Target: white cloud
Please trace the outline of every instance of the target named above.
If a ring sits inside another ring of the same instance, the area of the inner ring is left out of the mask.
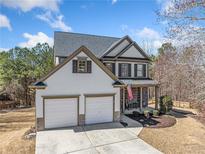
[[[176,11],[174,4],[172,0],[167,0],[163,2],[162,5],[162,11],[164,11],[166,13]]]
[[[149,47],[152,48],[153,53],[157,53],[156,52],[159,47],[161,47],[162,43],[164,42],[164,38],[160,35],[161,34],[153,29],[146,27],[145,27],[142,29],[137,29],[131,28],[127,25],[121,25],[121,30],[125,33],[127,34],[125,35],[129,35],[139,43],[140,43],[142,47],[144,43],[149,44]]]
[[[118,0],[112,0],[112,4],[115,4],[117,1]]]
[[[0,52],[5,51],[9,51],[11,49],[7,48],[0,48]]]
[[[23,37],[27,39],[27,40],[28,41],[19,43],[19,46],[22,47],[26,47],[30,48],[33,47],[38,43],[47,43],[51,46],[53,46],[53,38],[52,38],[48,36],[42,32],[39,32],[35,35],[33,35],[28,33],[24,33],[23,36]]]
[[[154,40],[153,43],[153,47],[156,49],[160,48],[163,43],[163,41],[159,40]]]
[[[5,6],[8,7],[14,8],[17,9],[17,8],[23,10],[21,11],[26,12],[32,10],[34,8],[42,8],[48,10],[57,11],[59,10],[59,6],[58,6],[60,2],[60,0],[0,0],[0,4]]]
[[[175,1],[173,0],[156,0],[156,2],[160,5],[161,9],[161,12],[167,13],[172,12],[178,11],[175,9],[175,4],[174,6]]]
[[[10,21],[7,16],[6,16],[2,14],[0,14],[0,28],[8,28],[9,31],[13,30],[12,29],[11,24],[10,26]]]
[[[64,23],[63,18],[65,17],[61,14],[59,15],[53,14],[49,11],[48,11],[43,14],[37,15],[36,17],[41,20],[46,22],[47,23],[53,28],[61,29],[62,30],[68,32],[68,31],[72,31],[72,28]]]
[[[160,34],[156,31],[150,28],[144,27],[143,29],[138,32],[137,33],[138,36],[142,38],[154,40],[152,39],[159,39],[160,38]]]
[[[156,52],[157,49],[160,48],[164,41],[164,40],[160,34],[156,31],[150,28],[144,27],[143,29],[139,30],[137,30],[136,37],[137,35],[140,39],[145,40],[149,42],[150,42],[150,46],[153,47],[154,51],[155,50],[154,52]]]

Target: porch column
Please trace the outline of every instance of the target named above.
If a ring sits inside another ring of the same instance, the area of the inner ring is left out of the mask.
[[[125,87],[122,88],[123,92],[123,113],[125,110]]]
[[[158,97],[159,87],[157,86],[155,86],[155,108],[157,111],[158,107]]]
[[[142,111],[142,87],[140,87],[140,111]]]

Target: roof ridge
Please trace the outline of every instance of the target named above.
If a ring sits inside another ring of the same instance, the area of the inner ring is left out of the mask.
[[[54,33],[59,33],[72,34],[84,35],[98,37],[107,37],[109,38],[122,39],[119,37],[108,36],[102,35],[98,35],[92,34],[82,33],[68,32],[58,31],[54,31]]]

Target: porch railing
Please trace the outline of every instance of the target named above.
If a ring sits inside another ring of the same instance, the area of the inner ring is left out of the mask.
[[[126,100],[125,105],[125,109],[131,110],[132,109],[140,108],[140,101],[138,100],[134,100],[130,101]]]

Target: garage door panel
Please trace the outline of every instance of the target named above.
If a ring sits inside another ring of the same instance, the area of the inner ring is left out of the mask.
[[[86,124],[102,123],[107,122],[112,122],[113,120],[113,97],[111,96],[107,96],[109,97],[87,97],[86,100]]]
[[[46,99],[45,102],[45,128],[57,128],[64,127],[73,126],[77,125],[77,98],[66,98],[64,99]]]

